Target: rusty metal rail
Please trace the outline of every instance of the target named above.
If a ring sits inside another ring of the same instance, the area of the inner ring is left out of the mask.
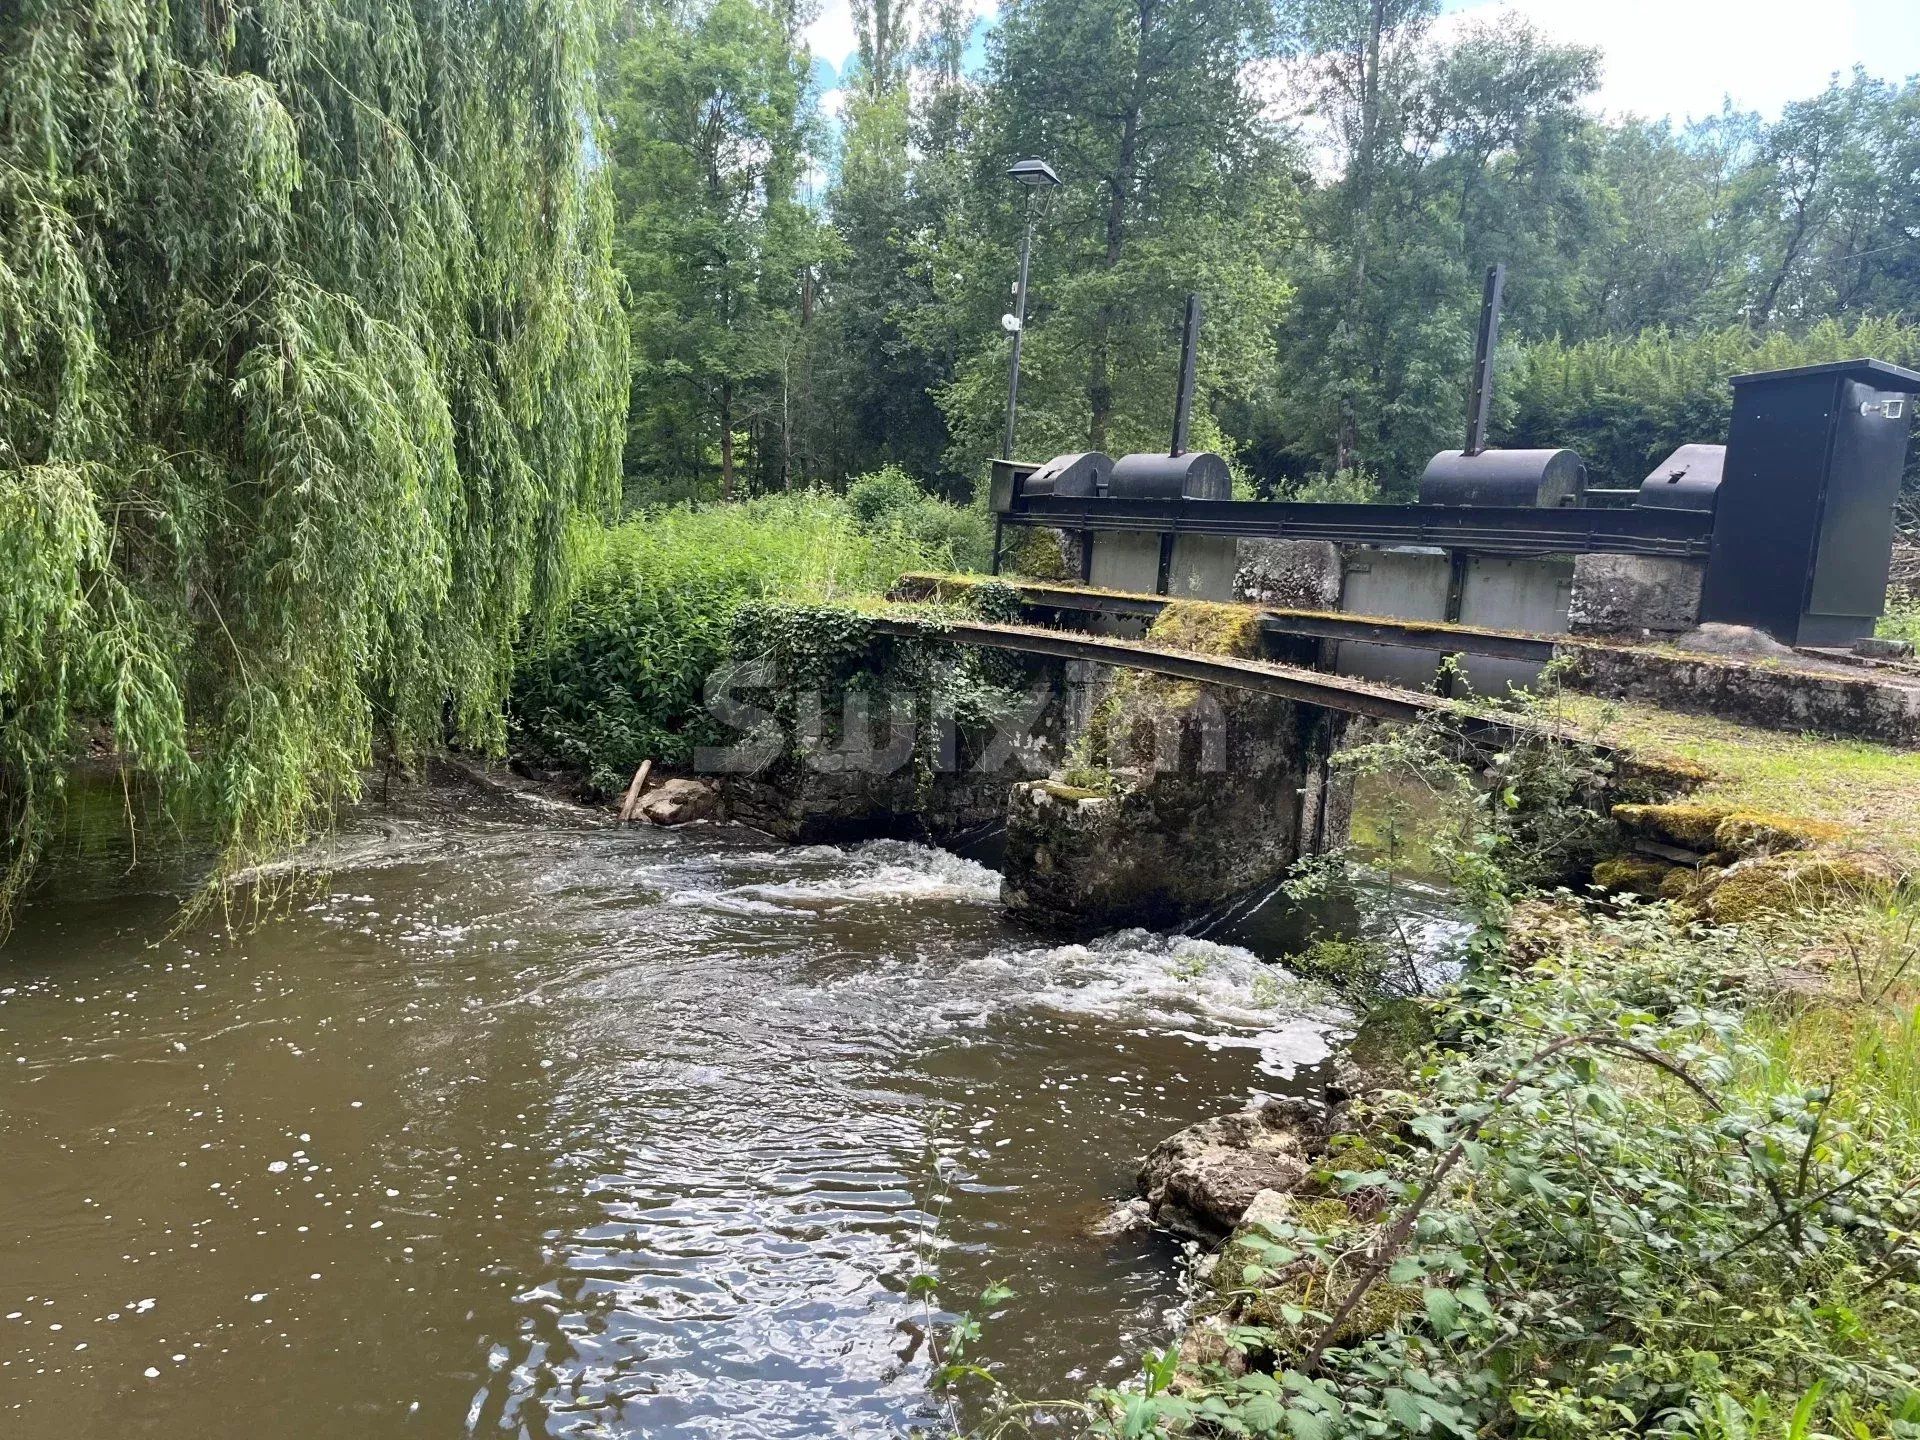
[[[1454,653],[1544,663],[1578,645],[1567,637],[1554,637],[1465,626],[1323,612],[1259,607],[1261,630],[1276,637],[1392,645],[1444,654]],[[1015,591],[1030,609],[1096,614],[1153,621],[1169,602],[1168,598],[1101,591],[1000,577],[998,582]],[[911,598],[927,598],[939,592],[940,576],[908,575],[895,592]]]
[[[1410,723],[1442,711],[1471,739],[1503,742],[1519,732],[1537,733],[1545,728],[1521,718],[1469,707],[1437,695],[1270,661],[1208,655],[1165,649],[1130,640],[1034,627],[881,615],[869,621],[879,632],[906,637],[944,639],[958,644],[1109,665],[1272,696],[1335,711],[1398,723]]]

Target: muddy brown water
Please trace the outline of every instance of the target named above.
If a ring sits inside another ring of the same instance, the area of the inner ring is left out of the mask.
[[[176,926],[178,895],[99,861],[69,864],[31,903],[0,959],[0,1434],[23,1436],[437,1436],[880,1437],[966,1425],[932,1394],[930,1332],[952,1318],[911,1293],[913,1276],[932,1272],[955,1310],[993,1281],[1013,1287],[977,1351],[1023,1396],[1058,1398],[1124,1379],[1174,1332],[1182,1299],[1177,1247],[1165,1237],[1094,1238],[1088,1225],[1129,1189],[1136,1157],[1181,1123],[1309,1083],[1342,1016],[1326,995],[1236,944],[1135,932],[1061,946],[1011,927],[996,910],[992,872],[943,852],[896,843],[786,850],[746,831],[560,829],[470,797],[434,793],[346,825],[319,888],[255,927]]]

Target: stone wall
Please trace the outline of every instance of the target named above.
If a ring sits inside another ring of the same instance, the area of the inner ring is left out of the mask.
[[[1338,740],[1342,717],[1279,699],[1212,687],[1186,686],[1158,711],[1136,697],[1122,701],[1109,725],[1140,727],[1135,763],[1113,766],[1101,786],[1079,785],[1057,776],[1014,785],[1009,800],[1002,900],[1014,913],[1049,929],[1172,923],[1280,875],[1342,819],[1339,794],[1324,790],[1324,764]],[[1154,677],[1128,676],[1137,685]]]
[[[1698,621],[1705,561],[1671,558],[1595,554],[1576,557],[1569,619],[1571,632],[1641,638],[1650,635],[1683,633],[1694,628]]]
[[[910,754],[886,754],[877,763],[862,750],[787,748],[758,770],[721,777],[721,816],[789,841],[820,844],[895,835],[941,842],[1000,823],[1007,811],[1010,790],[1020,782],[1049,774],[1063,763],[1068,744],[1081,732],[1098,698],[1113,681],[1109,667],[1025,656],[1017,662],[1018,686],[1029,698],[1044,697],[1039,709],[1009,712],[1003,725],[922,729]],[[885,717],[875,717],[875,749],[886,750]]]
[[[1342,557],[1337,547],[1328,541],[1240,539],[1237,544],[1233,599],[1268,607],[1332,612],[1340,609],[1342,585]]]

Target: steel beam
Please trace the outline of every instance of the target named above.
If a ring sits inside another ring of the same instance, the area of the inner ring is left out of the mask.
[[[1411,723],[1438,711],[1447,711],[1470,736],[1507,737],[1521,730],[1538,729],[1502,715],[1466,709],[1440,696],[1269,661],[1164,650],[1134,641],[1038,628],[965,621],[929,621],[914,617],[875,616],[868,622],[881,633],[1109,665],[1272,696],[1335,711],[1399,723]]]
[[[1068,530],[1125,531],[1283,539],[1310,539],[1375,547],[1415,545],[1506,555],[1605,553],[1704,558],[1711,544],[1713,516],[1707,512],[1637,507],[1625,509],[1347,504],[1292,502],[1164,500],[1047,496],[1018,498],[1004,518],[1007,524],[1048,526]]]
[[[1386,644],[1421,650],[1546,663],[1578,643],[1569,637],[1555,637],[1367,616],[1259,607],[1262,631],[1276,637]],[[1030,608],[1134,618],[1152,622],[1169,602],[1162,597],[1096,591],[1029,581],[1002,579]],[[925,597],[937,591],[938,576],[907,576],[897,593]]]

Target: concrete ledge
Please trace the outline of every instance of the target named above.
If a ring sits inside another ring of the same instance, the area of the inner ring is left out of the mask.
[[[1574,664],[1567,678],[1573,688],[1607,699],[1630,700],[1775,730],[1817,733],[1911,747],[1920,744],[1920,688],[1887,683],[1876,679],[1790,668],[1782,665],[1643,648],[1573,643],[1565,647]]]

